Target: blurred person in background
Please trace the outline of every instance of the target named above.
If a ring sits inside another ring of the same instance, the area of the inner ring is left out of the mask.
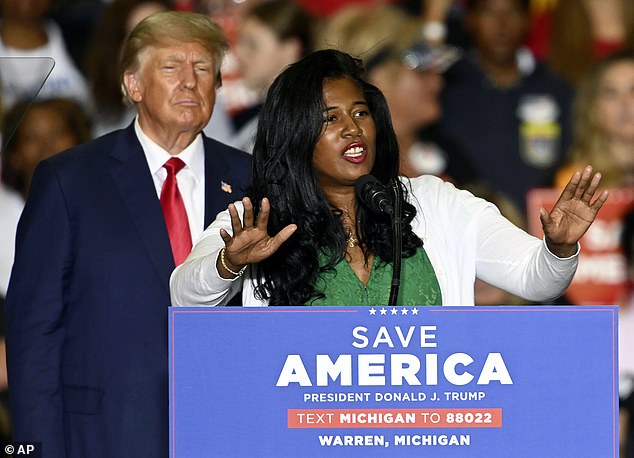
[[[524,215],[527,192],[534,187],[551,186],[555,170],[564,162],[570,141],[570,108],[573,96],[573,88],[535,60],[532,55],[523,45],[530,18],[529,0],[469,0],[466,4],[465,26],[472,38],[473,46],[464,54],[463,58],[446,72],[446,83],[443,93],[443,115],[440,123],[443,131],[466,151],[486,185],[510,198]]]
[[[539,59],[546,62],[551,70],[574,85],[601,59],[621,49],[634,46],[634,2],[630,0],[555,0],[552,6],[536,14],[532,21],[531,29],[526,43]]]
[[[436,45],[445,43],[463,47],[468,41],[468,37],[465,33],[462,22],[462,16],[464,12],[464,0],[389,0],[385,1],[369,0],[296,0],[313,14],[328,21],[343,9],[353,6],[372,8],[380,4],[390,4],[417,20],[423,40],[429,44]]]
[[[459,184],[476,181],[477,173],[462,149],[441,133],[436,124],[441,115],[440,93],[443,86],[442,72],[456,60],[458,53],[455,48],[430,46],[422,40],[419,22],[391,5],[381,5],[373,7],[355,6],[342,9],[329,20],[320,34],[319,46],[336,48],[363,60],[368,81],[376,86],[383,92],[389,107],[393,126],[396,133],[400,152],[400,175],[414,177],[424,174],[432,174],[446,178]]]
[[[2,130],[2,137],[6,140],[2,157],[2,165],[1,174],[3,183],[19,193],[23,198],[27,198],[32,177],[36,167],[41,161],[73,146],[87,142],[91,139],[91,120],[80,105],[71,99],[57,98],[32,101],[19,101],[6,113],[5,120]]]
[[[0,202],[0,235],[0,249],[2,254],[0,258],[0,297],[5,297],[14,253],[15,234],[19,217],[28,193],[33,172],[40,161],[72,146],[88,141],[90,137],[90,120],[82,106],[72,99],[53,98],[34,101],[28,100],[18,101],[5,115],[2,127],[3,148],[0,157],[0,176],[2,185],[0,192],[4,197]]]
[[[464,4],[465,0],[403,0],[395,3],[410,14],[419,19],[420,23],[422,38],[428,43],[433,45],[444,44],[450,44],[464,49],[468,46],[469,38],[465,31],[462,18],[464,14]]]
[[[24,201],[22,197],[18,192],[13,190],[3,183],[0,183],[0,285],[0,302],[4,303],[4,299],[7,290],[11,268],[13,263],[14,251],[14,244],[17,224],[24,205]]]
[[[317,19],[311,15],[296,1],[288,0],[273,0],[259,3],[245,12],[240,24],[235,51],[243,83],[257,94],[257,103],[234,116],[236,135],[228,142],[233,146],[248,152],[252,152],[258,120],[258,115],[267,92],[275,77],[287,66],[303,57],[313,49],[314,36]]]
[[[606,187],[617,187],[634,186],[634,51],[622,51],[609,56],[594,66],[580,82],[576,96],[574,108],[574,134],[569,163],[563,166],[557,173],[555,186],[562,188],[565,184],[565,175],[581,164],[590,164],[603,175],[603,182]]]
[[[0,307],[4,304],[11,268],[13,262],[15,233],[17,225],[24,203],[22,196],[16,191],[8,187],[0,178],[0,239],[6,242],[0,243]],[[2,102],[2,89],[0,85],[0,128],[4,127],[4,117],[5,115]],[[4,144],[2,140],[2,136],[0,133],[0,141],[3,146],[0,149],[0,177],[2,168],[2,156],[4,152]]]
[[[8,187],[0,180],[0,241],[0,287],[0,442],[8,444],[11,440],[11,433],[6,362],[6,327],[4,311],[5,298],[14,255],[14,244],[16,228],[23,206],[23,199],[19,194]],[[4,115],[1,100],[2,91],[0,86],[0,125],[3,125]],[[0,150],[0,160],[2,156],[2,150]],[[0,172],[2,167],[0,162]]]
[[[54,4],[53,0],[1,0],[0,5],[0,53],[1,58],[0,77],[2,82],[3,104],[5,110],[19,100],[37,97],[41,98],[62,97],[72,98],[78,101],[86,110],[90,110],[90,96],[86,82],[70,55],[58,24],[51,20],[48,15]]]

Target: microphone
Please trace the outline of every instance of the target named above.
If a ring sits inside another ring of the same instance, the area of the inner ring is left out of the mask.
[[[372,212],[379,214],[384,213],[390,216],[394,214],[393,200],[392,199],[389,190],[372,175],[364,175],[357,180],[355,184],[355,188],[357,196]]]

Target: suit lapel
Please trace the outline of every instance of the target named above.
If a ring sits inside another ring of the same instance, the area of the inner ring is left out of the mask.
[[[213,141],[203,135],[205,155],[205,210],[204,223],[205,229],[215,218],[219,212],[225,208],[219,208],[219,203],[227,201],[227,191],[222,189],[223,183],[223,178],[226,172],[227,165],[222,155],[219,154],[214,156],[213,151]]]
[[[169,238],[160,204],[143,150],[135,134],[133,124],[120,133],[119,137],[111,154],[110,169],[112,176],[147,252],[160,278],[161,282],[169,294],[169,278],[174,267],[174,263]]]

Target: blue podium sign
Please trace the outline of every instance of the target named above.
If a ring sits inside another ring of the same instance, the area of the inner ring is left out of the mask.
[[[589,457],[618,457],[617,307],[504,307],[359,307],[171,308],[169,312],[170,352],[170,457],[396,457],[419,456],[448,457]]]

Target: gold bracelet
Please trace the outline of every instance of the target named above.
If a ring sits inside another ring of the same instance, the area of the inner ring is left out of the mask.
[[[242,276],[246,269],[247,265],[245,265],[237,272],[234,271],[230,269],[227,265],[225,261],[225,249],[223,246],[220,253],[220,257],[221,263],[224,269],[236,277],[238,277]]]

